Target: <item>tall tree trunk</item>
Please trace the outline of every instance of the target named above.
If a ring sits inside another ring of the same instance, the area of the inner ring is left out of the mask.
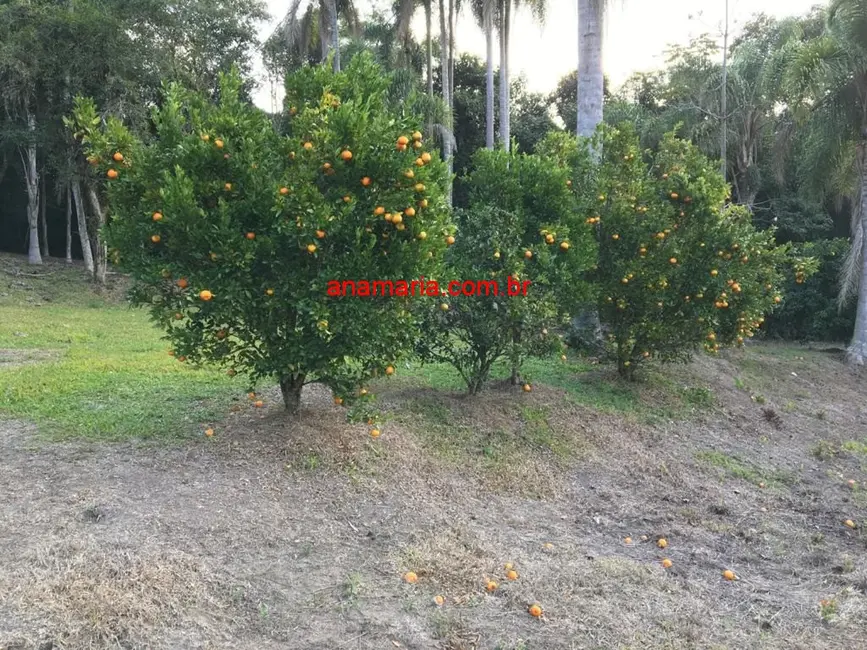
[[[860,155],[861,173],[860,202],[861,252],[861,273],[855,327],[852,341],[847,351],[849,361],[852,365],[863,366],[867,361],[867,125],[862,130],[862,139]]]
[[[35,144],[30,144],[20,153],[22,160],[28,198],[27,212],[29,237],[28,258],[28,264],[42,265],[42,259],[39,242],[39,179],[37,171],[36,148]],[[35,130],[35,118],[28,111],[27,116],[28,129],[32,135]]]
[[[426,25],[426,47],[427,81],[427,90],[428,96],[432,99],[434,95],[433,86],[433,61],[432,38],[432,0],[425,0],[424,5]]]
[[[78,232],[80,241],[85,268],[89,274],[93,274],[94,270],[94,264],[92,250],[92,246],[88,232],[86,213],[81,188],[81,181],[77,179],[72,182],[72,191],[77,217]]]
[[[336,0],[329,0],[330,10],[330,16],[332,32],[332,45],[334,52],[333,67],[335,72],[339,72],[341,68],[339,37],[339,31],[338,14]]]
[[[48,243],[48,232],[46,214],[47,203],[46,184],[44,170],[41,176],[40,209],[41,237],[41,244],[42,256],[46,258],[50,257]]]
[[[578,0],[578,53],[579,58],[577,76],[577,135],[585,137],[591,137],[603,118],[603,87],[602,44],[602,29],[603,23],[602,0]]]
[[[291,415],[295,415],[299,412],[302,391],[306,377],[304,374],[282,377],[280,380],[280,386],[285,408]]]
[[[512,0],[505,0],[504,23],[504,38],[505,42],[504,51],[505,81],[506,81],[504,89],[505,95],[505,110],[500,119],[505,123],[504,137],[506,144],[506,151],[510,151],[511,143],[511,98],[510,75],[510,40]]]
[[[88,195],[92,207],[96,216],[96,231],[94,234],[94,280],[101,286],[105,284],[107,265],[107,253],[106,248],[102,240],[102,230],[105,224],[105,214],[102,208],[98,197],[95,191],[92,187],[88,187]]]
[[[508,125],[505,117],[509,111],[508,101],[506,93],[509,84],[508,75],[508,68],[506,64],[506,57],[507,39],[504,32],[506,24],[505,17],[505,11],[506,5],[512,0],[500,0],[498,13],[499,23],[499,42],[500,68],[499,73],[500,125],[500,140],[503,145],[505,150],[509,151],[509,140],[507,132]]]
[[[494,8],[492,2],[486,2],[485,5],[483,19],[486,42],[486,148],[493,149],[494,145],[494,109],[495,93],[494,89],[493,40],[493,34],[494,30],[493,21],[493,12]]]
[[[449,0],[448,28],[449,50],[448,60],[449,62],[449,109],[453,112],[454,106],[454,77],[455,49],[455,0]]]
[[[71,225],[72,221],[72,204],[71,187],[67,184],[66,193],[66,262],[71,264],[73,260],[72,255],[72,229]]]
[[[441,76],[443,100],[447,107],[451,107],[452,103],[450,93],[451,87],[448,46],[449,42],[449,36],[447,30],[447,17],[445,5],[445,0],[439,0],[440,40],[440,56]],[[446,119],[446,126],[449,132],[444,139],[443,146],[443,157],[447,164],[448,180],[447,201],[450,206],[452,202],[452,175],[453,167],[451,133],[452,124],[451,117],[451,110],[448,109]]]
[[[727,108],[728,44],[729,26],[728,22],[729,10],[729,1],[725,0],[725,17],[722,70],[721,107],[721,174],[727,181]]]

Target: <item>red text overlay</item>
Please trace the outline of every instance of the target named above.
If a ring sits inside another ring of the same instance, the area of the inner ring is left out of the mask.
[[[331,297],[395,297],[438,296],[442,295],[457,296],[507,296],[511,297],[526,296],[531,282],[528,280],[520,281],[508,275],[504,287],[496,280],[454,280],[444,283],[422,277],[417,280],[406,281],[402,280],[333,280],[328,282],[327,295]]]

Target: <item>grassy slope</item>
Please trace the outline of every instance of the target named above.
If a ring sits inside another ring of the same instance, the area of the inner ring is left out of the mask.
[[[0,282],[0,370],[5,388],[0,394],[0,412],[52,426],[42,428],[43,433],[53,438],[78,436],[115,441],[130,437],[184,437],[221,418],[229,402],[247,388],[242,379],[231,380],[213,369],[199,369],[179,363],[167,355],[167,346],[142,310],[131,309],[123,303],[123,289],[117,277],[103,296],[88,283],[82,269],[52,262],[42,269],[27,268],[19,257],[0,257],[0,266],[5,272]],[[544,379],[545,384],[567,390],[572,401],[608,412],[630,413],[647,420],[670,416],[704,397],[699,393],[681,390],[662,375],[655,375],[662,389],[653,402],[641,401],[635,388],[598,376],[597,368],[577,359],[565,364],[546,360],[529,360],[524,375],[531,381]],[[407,387],[428,387],[441,390],[463,390],[458,373],[444,365],[406,367],[400,381]],[[504,364],[494,369],[494,378],[505,378],[509,371]]]
[[[70,269],[54,262],[39,270],[22,267],[20,258],[0,257],[0,354],[0,413],[52,425],[41,429],[44,434],[54,438],[74,435],[102,439],[119,439],[129,437],[181,437],[196,431],[222,413],[231,396],[239,391],[239,385],[215,370],[197,369],[179,364],[166,354],[167,346],[142,310],[131,310],[119,299],[124,289],[115,283],[104,296],[94,292],[80,267]]]

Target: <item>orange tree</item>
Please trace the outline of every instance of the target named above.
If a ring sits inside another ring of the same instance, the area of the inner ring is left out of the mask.
[[[134,277],[133,302],[149,306],[153,319],[164,330],[178,361],[217,363],[254,381],[271,376],[279,382],[287,410],[296,412],[303,384],[316,380],[331,387],[339,403],[367,394],[361,386],[370,376],[393,372],[393,362],[413,344],[414,335],[405,297],[341,297],[329,291],[331,283],[347,280],[407,280],[432,271],[441,256],[449,223],[444,197],[445,167],[423,142],[419,117],[387,101],[388,77],[363,55],[339,74],[325,66],[305,68],[287,78],[288,134],[279,134],[269,116],[239,99],[241,80],[236,73],[222,77],[218,102],[173,86],[153,115],[153,139],[138,142],[114,119],[101,128],[91,103],[81,102],[76,113],[77,130],[99,177],[106,179],[110,213],[106,234],[121,266]]]
[[[741,344],[761,327],[765,315],[783,301],[780,289],[783,266],[793,260],[788,246],[776,246],[772,230],[756,231],[746,208],[726,205],[728,187],[711,162],[690,143],[666,135],[658,151],[645,162],[633,131],[612,129],[605,132],[603,153],[595,178],[595,205],[585,214],[586,227],[596,233],[599,244],[599,259],[594,278],[599,290],[598,307],[603,326],[608,330],[608,348],[622,376],[630,377],[642,362],[654,358],[664,361],[684,360],[699,346],[716,353],[722,345]],[[811,260],[798,260],[803,273],[811,273],[815,264]]]
[[[523,360],[530,355],[541,356],[563,351],[557,329],[566,323],[572,303],[589,295],[589,286],[582,274],[594,263],[594,246],[589,232],[577,218],[576,201],[569,189],[568,171],[539,156],[483,150],[474,154],[473,171],[463,184],[469,191],[469,209],[456,211],[457,231],[445,256],[441,288],[446,295],[417,303],[422,335],[416,347],[423,360],[449,363],[458,370],[472,395],[480,391],[488,380],[493,365],[502,358],[510,363],[513,384],[517,382]],[[453,281],[467,282],[468,294],[453,295],[448,286]],[[517,295],[509,295],[509,284]]]

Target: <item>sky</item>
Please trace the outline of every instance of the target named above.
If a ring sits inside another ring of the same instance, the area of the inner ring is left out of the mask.
[[[653,70],[663,66],[667,47],[673,44],[684,44],[693,37],[706,33],[722,38],[726,0],[612,0],[605,27],[603,61],[604,69],[615,89],[635,72]],[[531,91],[548,93],[553,90],[560,78],[577,67],[577,0],[548,0],[548,16],[544,25],[535,24],[528,11],[519,10],[513,23],[510,53],[510,72],[515,76],[524,73]],[[729,0],[730,35],[737,35],[741,27],[753,14],[762,12],[779,17],[806,13],[813,5],[825,3],[821,0]],[[485,57],[485,37],[468,12],[460,17],[455,37],[458,51]],[[261,39],[267,38],[291,4],[291,0],[266,0],[273,19],[261,28]],[[255,98],[257,105],[271,111],[272,93],[259,64],[257,71],[263,79]],[[385,0],[354,0],[363,16],[373,8],[386,9],[390,3]],[[419,37],[424,34],[424,16],[420,9],[412,26]],[[277,86],[275,100],[280,101],[281,89]]]

